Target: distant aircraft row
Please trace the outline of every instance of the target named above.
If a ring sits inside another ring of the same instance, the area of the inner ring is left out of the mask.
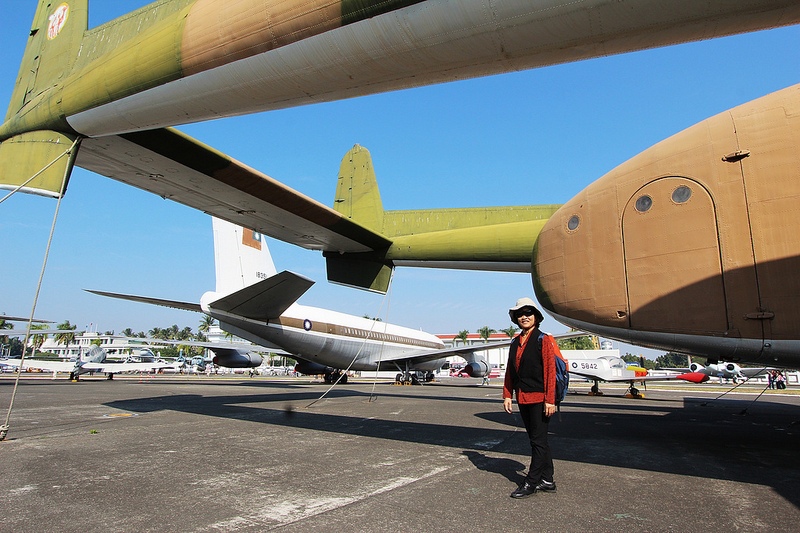
[[[145,340],[154,344],[172,343],[207,347],[214,352],[213,364],[234,368],[255,368],[261,366],[263,350],[286,354],[299,361],[295,370],[303,374],[324,375],[327,383],[347,382],[347,371],[396,371],[401,382],[431,381],[449,356],[459,356],[468,361],[462,372],[472,377],[485,377],[492,371],[484,354],[488,350],[509,345],[510,341],[450,347],[431,334],[383,322],[298,304],[296,300],[311,286],[312,281],[287,271],[277,273],[264,235],[213,218],[214,251],[217,280],[215,291],[205,293],[198,304],[166,299],[89,290],[98,295],[204,313],[220,321],[221,328],[256,344],[250,347],[230,343],[208,342]],[[667,375],[648,375],[647,369],[634,367],[617,356],[572,350],[568,357],[568,370],[574,375],[594,381],[592,392],[599,393],[599,381],[629,383],[632,397],[641,396],[634,384],[653,380],[680,379],[699,381],[696,373],[704,371],[698,365]],[[110,376],[119,372],[152,370],[175,367],[183,362],[146,361],[133,363],[113,363],[105,360],[105,351],[94,346],[87,356],[70,363],[26,359],[25,367],[70,373],[72,379],[85,372],[103,372]],[[20,366],[17,358],[0,362],[10,366]],[[58,332],[62,330],[34,330],[37,332]],[[23,332],[12,330],[4,333],[19,334]]]
[[[270,17],[245,16],[264,1],[165,0],[88,30],[88,0],[56,3],[40,0],[5,121],[0,127],[0,184],[54,197],[64,193],[74,164],[294,244],[325,252],[329,281],[385,292],[397,265],[531,272],[537,300],[557,320],[573,327],[633,344],[705,356],[711,359],[800,366],[800,245],[793,208],[799,199],[800,84],[790,87],[710,118],[654,146],[594,182],[564,205],[384,212],[368,152],[357,146],[343,160],[333,209],[327,207],[173,129],[168,126],[557,63],[798,23],[800,6],[795,0],[567,1],[506,0],[487,10],[484,3],[435,0],[393,0],[375,3],[318,0],[270,3]],[[245,309],[245,320],[269,318],[275,309],[250,309],[244,297],[202,302],[201,308],[224,317],[235,331],[246,329],[230,310]],[[241,289],[248,298],[256,290],[283,293],[277,300],[288,306],[311,282],[288,274],[261,286]],[[353,335],[370,336],[374,329],[352,323]]]

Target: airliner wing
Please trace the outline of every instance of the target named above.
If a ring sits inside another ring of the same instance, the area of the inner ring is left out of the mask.
[[[76,161],[78,166],[148,191],[236,224],[308,249],[347,252],[367,252],[388,247],[391,243],[381,236],[348,219],[336,211],[227,156],[173,128],[165,128],[83,140]]]
[[[242,289],[208,304],[211,309],[250,319],[264,321],[278,317],[315,283],[311,279],[288,271],[284,271],[276,275]]]
[[[179,340],[167,340],[152,338],[130,337],[129,341],[146,342],[151,346],[166,345],[173,345],[190,346],[208,348],[212,350],[217,349],[229,349],[261,353],[270,353],[282,355],[292,355],[279,347],[265,342],[261,345],[230,342],[197,341]]]
[[[413,354],[413,356],[403,357],[392,359],[386,359],[383,361],[400,362],[408,362],[412,364],[417,363],[423,363],[454,356],[459,356],[463,358],[468,359],[473,353],[503,347],[509,346],[511,342],[510,337],[508,341],[453,347]]]
[[[15,367],[19,367],[22,362],[22,369],[37,369],[52,372],[71,372],[75,370],[76,366],[75,362],[63,361],[49,361],[33,359],[27,359],[23,362],[19,359],[6,359],[0,360],[0,364]]]
[[[80,367],[84,370],[94,371],[106,373],[116,373],[130,371],[148,372],[152,370],[167,368],[176,368],[179,364],[161,363],[157,362],[149,363],[132,363],[119,362],[121,363],[107,362],[100,363],[92,362],[86,362]]]
[[[76,333],[76,330],[52,329],[31,329],[30,332],[31,335],[48,335],[52,334],[65,333],[69,332]],[[26,335],[27,331],[26,329],[12,329],[10,330],[0,330],[0,336],[14,336],[12,337],[22,336]]]
[[[182,310],[197,312],[202,313],[203,311],[199,304],[165,299],[132,295],[87,289],[83,289],[89,292],[99,295],[126,300],[174,308]]]

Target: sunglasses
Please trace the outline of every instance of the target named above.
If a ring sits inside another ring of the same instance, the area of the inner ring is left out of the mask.
[[[535,311],[531,308],[523,308],[517,311],[516,311],[514,317],[519,318],[523,316],[535,316]]]

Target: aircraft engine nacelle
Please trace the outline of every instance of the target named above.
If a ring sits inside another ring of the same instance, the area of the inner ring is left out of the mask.
[[[471,360],[467,364],[462,371],[471,377],[479,378],[488,375],[491,369],[487,361],[482,356],[476,356]]]
[[[312,375],[331,374],[337,370],[329,366],[307,361],[298,361],[295,367],[295,371],[301,374],[308,375]]]
[[[694,373],[697,372],[701,372],[706,368],[702,365],[695,363],[693,363],[689,366],[690,372]]]
[[[212,361],[216,365],[231,368],[255,368],[261,366],[263,361],[261,355],[257,353],[242,351],[234,349],[212,349],[215,355]]]

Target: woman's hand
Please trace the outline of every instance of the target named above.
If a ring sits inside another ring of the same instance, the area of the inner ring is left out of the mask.
[[[556,413],[556,405],[554,404],[545,403],[544,408],[544,412],[545,416],[549,417]]]
[[[510,414],[512,413],[512,399],[510,398],[504,398],[503,401],[503,407],[506,412]]]

